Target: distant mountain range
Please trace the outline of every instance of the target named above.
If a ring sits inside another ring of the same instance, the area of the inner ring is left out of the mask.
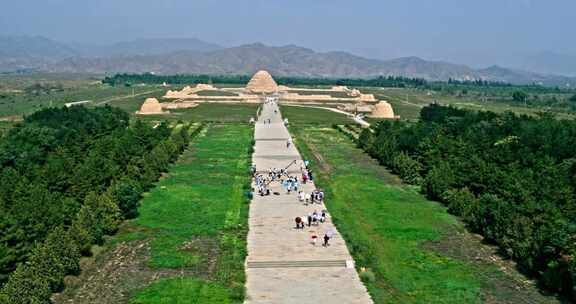
[[[528,56],[522,60],[521,66],[529,70],[538,71],[542,73],[567,75],[576,77],[576,54],[574,55],[560,53],[547,51]]]
[[[221,46],[206,42],[193,38],[169,38],[165,39],[139,39],[125,42],[121,42],[109,45],[90,45],[75,43],[70,46],[77,50],[79,55],[86,57],[104,57],[111,56],[134,55],[153,55],[169,53],[184,50],[189,50],[203,52],[213,51],[224,48]]]
[[[161,74],[179,74],[194,73],[217,74],[250,74],[260,69],[265,69],[278,76],[326,77],[331,78],[355,77],[362,78],[381,76],[401,76],[423,78],[430,80],[474,80],[479,79],[519,84],[540,83],[545,85],[576,86],[576,78],[554,75],[545,75],[495,66],[484,69],[475,69],[462,65],[438,61],[429,61],[416,57],[407,57],[390,60],[381,60],[369,59],[342,52],[329,52],[323,53],[293,45],[278,47],[267,46],[259,43],[227,48],[195,39],[142,39],[105,46],[92,46],[76,44],[65,44],[41,37],[0,37],[0,71],[11,71],[21,69],[29,69],[48,72],[65,72],[107,74],[124,72],[129,73],[155,72]]]

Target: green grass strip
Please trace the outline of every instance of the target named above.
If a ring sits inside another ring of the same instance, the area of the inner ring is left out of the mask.
[[[139,215],[134,224],[139,238],[150,239],[150,258],[148,266],[159,269],[180,269],[201,280],[185,279],[167,279],[152,285],[138,293],[132,303],[216,303],[243,302],[245,275],[243,266],[246,253],[246,237],[247,231],[248,201],[244,194],[250,186],[249,168],[253,134],[252,127],[242,124],[229,124],[227,125],[212,125],[192,143],[191,147],[170,170],[168,176],[162,179],[143,199]],[[191,300],[179,302],[179,299],[186,298]]]

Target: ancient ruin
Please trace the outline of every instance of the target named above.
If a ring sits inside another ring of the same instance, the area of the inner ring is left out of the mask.
[[[264,93],[265,94],[278,93],[278,85],[272,77],[267,71],[260,70],[253,76],[249,82],[246,87],[247,90],[253,93],[260,94]]]
[[[141,107],[137,114],[144,115],[163,114],[166,113],[162,111],[162,107],[158,100],[155,98],[147,98]]]
[[[256,72],[245,87],[236,87],[222,88],[207,84],[197,84],[193,87],[188,85],[178,91],[169,89],[162,98],[173,100],[170,102],[157,104],[152,102],[144,104],[138,114],[156,114],[161,113],[161,109],[181,109],[194,107],[203,102],[219,102],[240,103],[244,102],[255,103],[260,103],[264,101],[266,96],[274,95],[281,102],[289,104],[300,104],[337,106],[340,110],[355,114],[366,114],[373,117],[384,118],[395,118],[391,105],[386,102],[379,103],[374,94],[363,94],[360,90],[343,86],[334,86],[330,88],[311,88],[301,87],[295,88],[277,84],[269,72],[262,70]]]
[[[373,110],[371,114],[368,116],[375,118],[381,118],[392,119],[396,118],[392,107],[388,102],[384,101],[380,101],[379,103],[375,105]]]

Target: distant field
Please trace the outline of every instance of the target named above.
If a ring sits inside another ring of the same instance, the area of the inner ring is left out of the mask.
[[[63,73],[59,74],[55,74],[37,73],[39,74],[21,75],[0,75],[0,92],[6,89],[23,89],[37,83],[61,83],[64,87],[73,88],[85,87],[95,83],[100,83],[101,76],[90,74],[69,74]]]
[[[154,92],[134,97],[128,96],[124,98],[110,101],[111,102],[106,103],[111,106],[120,108],[126,111],[131,114],[135,114],[135,112],[139,110],[141,106],[144,102],[146,98],[156,98],[162,102],[162,96],[164,96],[167,90],[163,88],[149,88],[149,90],[154,90]],[[94,103],[89,105],[90,107],[95,105]]]
[[[247,85],[245,84],[233,84],[220,83],[216,84],[212,84],[214,87],[219,88],[243,88]]]
[[[353,98],[348,95],[348,94],[344,92],[330,91],[321,92],[315,91],[310,91],[303,90],[299,91],[290,91],[290,93],[296,93],[302,95],[328,95],[335,98]]]
[[[129,96],[133,94],[138,94],[157,89],[153,87],[113,87],[97,84],[93,84],[85,87],[73,88],[67,88],[62,91],[58,91],[43,93],[37,95],[21,93],[0,94],[0,117],[19,115],[26,115],[47,107],[63,107],[65,103],[88,100],[91,100],[93,105],[113,98]],[[145,96],[141,96],[142,102]]]
[[[330,126],[333,124],[348,124],[353,122],[353,120],[343,114],[337,113],[329,110],[314,108],[301,107],[282,105],[281,110],[283,117],[288,118],[290,123],[299,124],[309,124],[326,125]]]
[[[224,91],[214,90],[205,90],[197,92],[197,95],[202,96],[238,96],[238,94],[233,92]]]
[[[170,110],[171,114],[161,115],[154,115],[138,116],[141,118],[147,120],[185,120],[197,122],[205,121],[220,122],[241,122],[248,123],[251,117],[256,118],[256,114],[259,104],[247,103],[200,103],[197,107],[189,109]]]
[[[499,113],[509,111],[522,114],[528,114],[532,115],[536,113],[548,110],[553,112],[561,118],[576,118],[576,113],[568,111],[551,108],[528,106],[521,104],[514,104],[509,100],[505,99],[497,100],[484,100],[480,97],[474,95],[470,96],[454,96],[437,92],[431,92],[426,90],[416,89],[390,88],[363,88],[361,92],[375,94],[378,99],[387,100],[393,107],[397,115],[405,119],[418,119],[420,109],[424,106],[431,103],[436,102],[443,104],[449,104],[457,107],[474,110],[482,110],[491,111]]]
[[[542,296],[534,286],[526,284],[526,279],[515,270],[513,265],[497,261],[496,250],[485,246],[472,236],[466,233],[463,225],[440,204],[426,200],[415,188],[403,185],[396,176],[392,175],[356,147],[351,141],[336,130],[323,127],[294,125],[291,130],[296,139],[296,143],[304,157],[310,161],[316,173],[318,185],[327,191],[327,206],[359,267],[366,267],[370,273],[362,277],[376,303],[559,303],[555,299]]]

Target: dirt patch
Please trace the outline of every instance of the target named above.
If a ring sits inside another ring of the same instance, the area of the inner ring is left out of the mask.
[[[82,259],[82,275],[66,277],[65,282],[67,287],[62,293],[54,294],[52,299],[54,303],[112,304],[127,303],[134,293],[161,278],[191,276],[203,279],[209,279],[219,254],[218,240],[214,240],[206,238],[196,238],[183,245],[182,249],[200,255],[203,261],[196,267],[180,269],[152,269],[146,265],[150,257],[150,239],[122,242],[110,247],[101,248],[100,253],[96,252],[93,258]]]
[[[147,240],[139,240],[141,241],[123,242],[109,250],[105,250],[100,254],[96,254],[94,258],[83,261],[82,266],[83,270],[80,276],[76,277],[68,277],[65,279],[67,287],[63,293],[54,295],[53,298],[54,303],[123,303],[127,302],[132,291],[153,281],[168,274],[158,271],[151,270],[146,267],[144,261],[149,255],[150,248]]]
[[[20,115],[10,115],[12,116],[8,116],[0,117],[0,121],[12,122],[16,122],[23,121],[23,117]]]
[[[196,256],[201,256],[201,262],[197,264],[194,270],[195,276],[204,279],[210,279],[212,274],[214,273],[215,266],[220,254],[219,239],[204,236],[200,237],[195,237],[190,241],[185,243],[181,248],[181,250],[189,252]]]
[[[553,303],[563,303],[555,297],[542,294],[538,288],[536,282],[528,279],[517,270],[516,263],[502,255],[497,246],[486,244],[482,236],[468,232],[463,229],[460,231],[455,227],[448,230],[441,239],[424,244],[423,247],[428,250],[466,263],[472,265],[479,270],[477,274],[482,275],[482,294],[484,303],[523,303],[530,304]]]

